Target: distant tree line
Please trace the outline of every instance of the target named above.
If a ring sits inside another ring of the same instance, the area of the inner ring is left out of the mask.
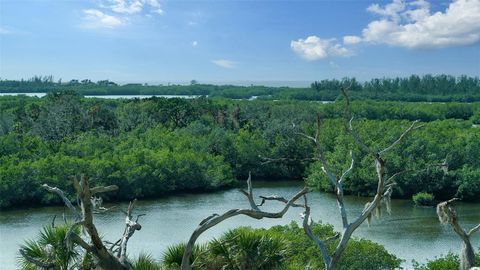
[[[252,101],[217,98],[199,98],[190,100],[160,98],[116,100],[84,98],[75,91],[53,91],[43,98],[34,98],[22,96],[0,96],[0,208],[23,205],[60,203],[58,198],[42,191],[39,184],[45,183],[60,187],[73,194],[71,185],[67,182],[68,176],[81,172],[91,176],[95,185],[119,185],[120,192],[110,195],[110,199],[153,198],[181,191],[207,191],[235,185],[235,179],[245,179],[250,171],[259,179],[276,181],[282,179],[305,179],[308,184],[322,190],[331,191],[331,187],[319,168],[320,164],[310,161],[314,153],[310,143],[297,135],[299,130],[313,130],[317,111],[323,120],[321,138],[327,160],[336,171],[348,167],[347,163],[350,148],[356,153],[360,169],[372,163],[371,158],[360,151],[343,129],[342,119],[343,109],[342,102],[326,104],[318,102],[286,100],[280,101],[258,100]],[[393,197],[409,198],[417,192],[433,193],[437,199],[448,199],[455,196],[472,201],[480,199],[480,164],[478,158],[480,151],[480,103],[409,103],[401,102],[353,101],[352,114],[356,116],[355,127],[366,142],[384,147],[400,134],[412,120],[421,120],[424,125],[415,135],[404,140],[389,155],[386,170],[390,173],[406,168],[413,171],[427,167],[429,163],[447,161],[448,173],[435,170],[417,172],[398,177]],[[344,187],[346,194],[369,195],[377,179],[371,170],[354,170]],[[269,158],[285,158],[285,162],[264,162]]]
[[[278,100],[283,99],[332,101],[338,98],[340,87],[349,86],[351,99],[364,99],[410,101],[420,101],[443,102],[452,101],[467,102],[480,101],[480,77],[441,75],[426,75],[422,76],[414,75],[402,78],[375,78],[362,83],[353,78],[336,79],[316,81],[312,83],[310,87],[299,88],[285,87],[219,85],[201,84],[194,80],[188,85],[164,85],[130,84],[120,85],[108,80],[102,80],[95,82],[88,79],[80,80],[75,79],[67,82],[55,81],[52,76],[38,76],[25,80],[0,80],[0,92],[49,92],[63,90],[72,90],[83,95],[204,95],[238,99],[248,99],[253,97]]]

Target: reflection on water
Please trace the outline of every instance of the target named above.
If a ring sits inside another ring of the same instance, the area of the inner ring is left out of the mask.
[[[137,256],[142,250],[159,259],[168,245],[182,241],[187,241],[191,233],[202,219],[215,212],[220,213],[233,208],[248,208],[248,203],[244,196],[234,189],[208,194],[182,195],[150,201],[139,201],[135,210],[136,214],[147,214],[139,219],[143,229],[133,236],[129,243],[130,256]],[[375,241],[383,245],[390,251],[406,261],[405,265],[408,269],[412,259],[422,262],[450,251],[458,252],[460,245],[460,240],[449,227],[440,226],[434,208],[414,208],[409,200],[392,200],[392,216],[386,215],[380,219],[374,220],[370,226],[363,224],[353,235]],[[51,223],[53,215],[57,215],[57,222],[62,222],[61,214],[68,210],[63,207],[49,207],[47,208],[26,209],[2,212],[0,216],[0,237],[3,244],[0,248],[0,260],[3,266],[14,268],[18,247],[23,240],[34,238],[38,233],[42,225]],[[263,227],[289,223],[293,220],[299,222],[301,210],[293,207],[282,220],[266,219],[261,221],[241,216],[230,219],[206,232],[199,240],[204,241],[216,236],[230,228],[240,226]],[[342,227],[334,197],[329,194],[315,193],[308,195],[314,220],[333,224],[338,231]],[[120,237],[124,228],[124,215],[118,211],[95,215],[96,223],[100,231],[107,240],[114,241]],[[274,194],[290,197],[300,189],[300,183],[255,183],[255,194],[269,195]],[[480,222],[480,204],[459,204],[457,208],[464,228],[470,228]],[[349,216],[353,217],[362,211],[367,198],[347,197],[346,202]],[[281,208],[283,204],[273,202],[264,209],[273,210]],[[480,248],[480,234],[471,239],[475,248]],[[123,203],[118,206],[125,209],[128,205]]]

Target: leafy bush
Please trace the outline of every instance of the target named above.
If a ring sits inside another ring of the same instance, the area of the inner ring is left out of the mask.
[[[284,264],[287,250],[286,244],[282,238],[278,236],[272,236],[267,232],[249,229],[250,228],[240,228],[224,233],[220,238],[212,240],[208,246],[210,260],[204,264],[210,269],[251,269],[264,270],[277,269]]]
[[[179,269],[181,264],[186,245],[185,243],[182,243],[170,246],[169,246],[162,256],[161,264],[164,268],[169,269]],[[197,265],[200,264],[198,260],[205,252],[206,246],[202,245],[198,245],[193,248],[192,256],[191,259],[194,263],[193,269],[198,270],[203,269]]]
[[[419,264],[418,262],[414,261],[413,262],[414,270],[459,270],[460,260],[458,255],[453,253],[448,253],[448,254],[442,257],[436,258],[437,259],[427,261],[427,263],[423,264]],[[480,253],[479,253],[477,254],[476,255],[476,265],[480,265]]]
[[[53,264],[53,268],[48,269],[61,270],[67,270],[71,268],[75,261],[79,258],[79,254],[76,249],[74,243],[69,247],[67,246],[66,237],[67,233],[70,229],[70,223],[53,227],[49,225],[48,226],[44,226],[40,234],[37,239],[24,241],[26,242],[20,246],[20,250],[27,256],[46,265]],[[19,264],[22,269],[31,270],[38,269],[38,267],[32,263],[23,256],[19,256]],[[76,233],[80,233],[78,229]]]
[[[479,196],[480,192],[480,169],[472,170],[474,169],[468,169],[464,168],[459,178],[459,186],[457,192],[456,197],[460,198],[463,200],[467,200],[476,201],[480,200]]]
[[[83,173],[97,179],[95,184],[118,185],[120,190],[104,199],[129,200],[133,198],[156,198],[177,192],[208,191],[234,185],[234,179],[245,179],[250,171],[256,179],[274,180],[285,179],[305,179],[309,185],[331,192],[333,188],[322,172],[320,163],[311,161],[316,151],[308,141],[297,135],[300,130],[314,135],[315,116],[318,111],[322,117],[322,127],[319,139],[332,170],[340,172],[349,166],[349,150],[354,150],[358,165],[344,184],[345,194],[368,196],[375,192],[377,183],[371,157],[362,152],[343,128],[342,117],[343,101],[327,104],[283,100],[274,102],[265,100],[248,101],[202,98],[190,100],[155,98],[139,100],[107,100],[82,98],[74,93],[57,91],[44,98],[0,97],[0,209],[23,205],[60,204],[59,198],[42,190],[40,185],[45,182],[73,192],[67,176]],[[480,128],[472,128],[471,114],[480,112],[480,103],[439,103],[418,105],[413,103],[366,101],[352,101],[352,113],[359,117],[354,124],[359,136],[374,148],[380,149],[389,145],[416,119],[425,121],[424,126],[407,137],[389,153],[386,168],[388,176],[405,169],[413,172],[397,176],[393,197],[409,198],[421,191],[433,194],[438,201],[457,196],[466,201],[480,200],[479,168]],[[430,164],[443,161],[447,157],[448,173],[435,169],[423,170]],[[339,91],[321,90],[316,94],[336,97]],[[275,159],[285,158],[285,162],[265,162],[264,157]]]
[[[152,255],[142,254],[144,253],[140,254],[138,258],[134,261],[132,265],[134,270],[161,270],[161,268],[159,264],[150,256]]]
[[[263,270],[286,269],[290,270],[303,269],[324,269],[322,257],[318,248],[313,241],[306,236],[302,228],[293,221],[290,225],[280,226],[275,226],[269,229],[253,229],[249,227],[242,227],[231,230],[208,243],[201,256],[196,255],[194,267],[206,270],[233,269],[244,270]],[[368,240],[360,239],[351,239],[340,261],[338,269],[345,270],[383,270],[396,269],[401,265],[401,260],[386,251],[384,247]],[[184,245],[178,245],[165,253],[163,260],[164,265],[179,265],[183,251]],[[323,239],[334,236],[332,225],[314,224],[311,228],[317,236]],[[327,249],[332,253],[339,240],[327,242]]]
[[[434,197],[432,194],[424,192],[419,192],[412,196],[413,201],[416,206],[432,206],[435,204]]]

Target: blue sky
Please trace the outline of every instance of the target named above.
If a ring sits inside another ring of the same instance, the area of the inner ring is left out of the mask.
[[[161,0],[55,0],[0,0],[0,77],[7,79],[27,78],[36,75],[50,75],[64,80],[88,78],[94,80],[108,79],[119,82],[178,83],[195,79],[200,82],[216,82],[309,81],[329,78],[356,77],[361,80],[379,77],[407,76],[411,74],[425,74],[480,75],[480,0],[434,1],[404,1],[400,0],[380,1],[187,1]]]

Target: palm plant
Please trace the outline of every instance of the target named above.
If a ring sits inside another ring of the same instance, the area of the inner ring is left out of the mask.
[[[228,231],[218,239],[212,240],[208,247],[212,260],[216,262],[211,265],[224,264],[218,269],[241,270],[256,270],[279,269],[283,266],[287,251],[286,247],[286,243],[283,238],[264,233],[247,228],[240,228]]]
[[[136,270],[161,270],[161,269],[160,265],[156,262],[155,261],[150,255],[146,254],[140,254],[138,258],[133,264],[133,269]]]
[[[186,245],[185,243],[179,243],[181,244],[176,244],[168,247],[167,250],[163,253],[162,260],[162,265],[167,269],[179,269],[181,264]],[[192,253],[193,269],[205,269],[201,266],[203,261],[203,259],[201,263],[200,257],[206,252],[206,245],[195,245]]]
[[[79,255],[75,247],[75,246],[68,247],[65,238],[71,227],[68,223],[63,225],[55,226],[50,225],[44,226],[38,238],[33,240],[28,240],[21,246],[20,251],[21,255],[18,260],[20,268],[28,270],[41,269],[68,270],[75,262]]]

